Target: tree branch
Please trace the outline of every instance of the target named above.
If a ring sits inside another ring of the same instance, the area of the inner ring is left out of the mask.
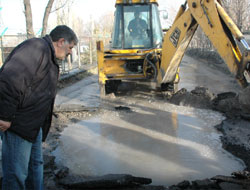
[[[52,13],[58,11],[60,9],[61,9],[66,6],[66,5],[69,1],[70,0],[65,0],[65,2],[59,7],[54,10],[53,10],[49,13]],[[73,4],[73,1],[72,2]]]

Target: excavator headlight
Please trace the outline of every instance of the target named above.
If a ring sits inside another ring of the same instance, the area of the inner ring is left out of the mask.
[[[244,38],[240,40],[240,41],[244,47],[246,49],[247,49],[249,52],[250,48],[246,40]]]

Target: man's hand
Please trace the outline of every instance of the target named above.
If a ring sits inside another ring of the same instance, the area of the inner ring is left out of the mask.
[[[0,131],[4,132],[5,131],[11,126],[11,122],[0,120]]]

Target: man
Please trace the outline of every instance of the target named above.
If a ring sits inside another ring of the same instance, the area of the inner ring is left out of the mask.
[[[2,163],[3,173],[2,190],[39,190],[43,189],[43,169],[42,146],[42,142],[46,139],[51,123],[54,100],[56,95],[56,87],[59,74],[59,67],[57,63],[57,59],[64,60],[66,56],[72,53],[72,49],[77,43],[77,38],[74,32],[68,26],[62,25],[52,30],[50,34],[42,38],[34,38],[26,40],[15,48],[8,57],[5,62],[0,71],[0,130],[2,133]]]
[[[132,37],[137,38],[143,37],[146,33],[145,33],[147,29],[147,25],[146,21],[140,18],[140,14],[137,10],[134,14],[135,19],[131,20],[128,26],[128,31],[129,29],[130,34]]]

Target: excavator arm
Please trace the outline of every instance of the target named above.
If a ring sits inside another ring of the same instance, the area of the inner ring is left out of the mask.
[[[247,79],[250,69],[250,50],[249,46],[245,40],[243,35],[232,20],[227,14],[221,5],[220,0],[187,0],[180,8],[171,28],[165,33],[162,49],[162,57],[158,79],[159,77],[163,83],[172,83],[175,79],[178,72],[179,65],[190,42],[198,26],[200,26],[203,31],[212,43],[215,48],[227,65],[229,69],[234,75],[241,86],[245,88],[248,84]],[[241,52],[236,41],[237,39],[244,47],[244,51]]]

